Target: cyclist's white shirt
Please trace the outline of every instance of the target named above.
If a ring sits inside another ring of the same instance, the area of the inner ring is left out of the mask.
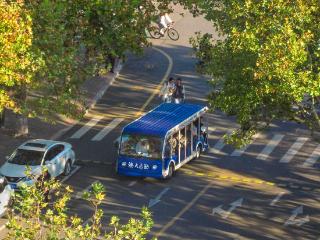
[[[162,28],[167,28],[169,23],[170,25],[173,21],[172,20],[166,12],[165,14],[160,16],[160,24],[164,27]]]

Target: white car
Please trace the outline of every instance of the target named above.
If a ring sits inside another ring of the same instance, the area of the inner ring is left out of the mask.
[[[0,174],[6,178],[12,189],[18,188],[21,184],[25,183],[30,185],[34,183],[35,178],[30,179],[30,178],[26,176],[26,172],[27,166],[31,168],[31,174],[36,177],[41,175],[43,170],[43,165],[48,169],[49,177],[53,178],[62,174],[69,175],[75,160],[75,154],[70,143],[48,140],[37,139],[28,141],[19,146],[1,167],[0,170]]]

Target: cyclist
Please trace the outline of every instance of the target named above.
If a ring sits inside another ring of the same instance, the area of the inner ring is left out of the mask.
[[[168,13],[164,13],[166,14],[162,14],[160,17],[159,23],[160,27],[160,33],[163,37],[164,35],[165,29],[167,29],[169,24],[170,26],[173,22],[171,18],[169,17]]]

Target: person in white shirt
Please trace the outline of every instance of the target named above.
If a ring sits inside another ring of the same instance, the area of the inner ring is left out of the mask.
[[[172,102],[172,97],[176,89],[176,87],[175,82],[173,77],[170,77],[168,81],[163,85],[160,91],[159,96],[159,97],[163,96],[162,97],[163,102],[167,102],[168,103]]]
[[[160,34],[163,35],[164,35],[164,32],[165,30],[168,26],[169,25],[173,23],[172,19],[171,19],[167,13],[166,13],[160,16]]]

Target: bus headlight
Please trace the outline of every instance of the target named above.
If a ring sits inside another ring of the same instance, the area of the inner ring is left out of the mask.
[[[122,162],[121,165],[124,167],[126,167],[127,163],[126,162]]]
[[[157,165],[153,165],[152,168],[154,170],[158,169],[157,168]]]

